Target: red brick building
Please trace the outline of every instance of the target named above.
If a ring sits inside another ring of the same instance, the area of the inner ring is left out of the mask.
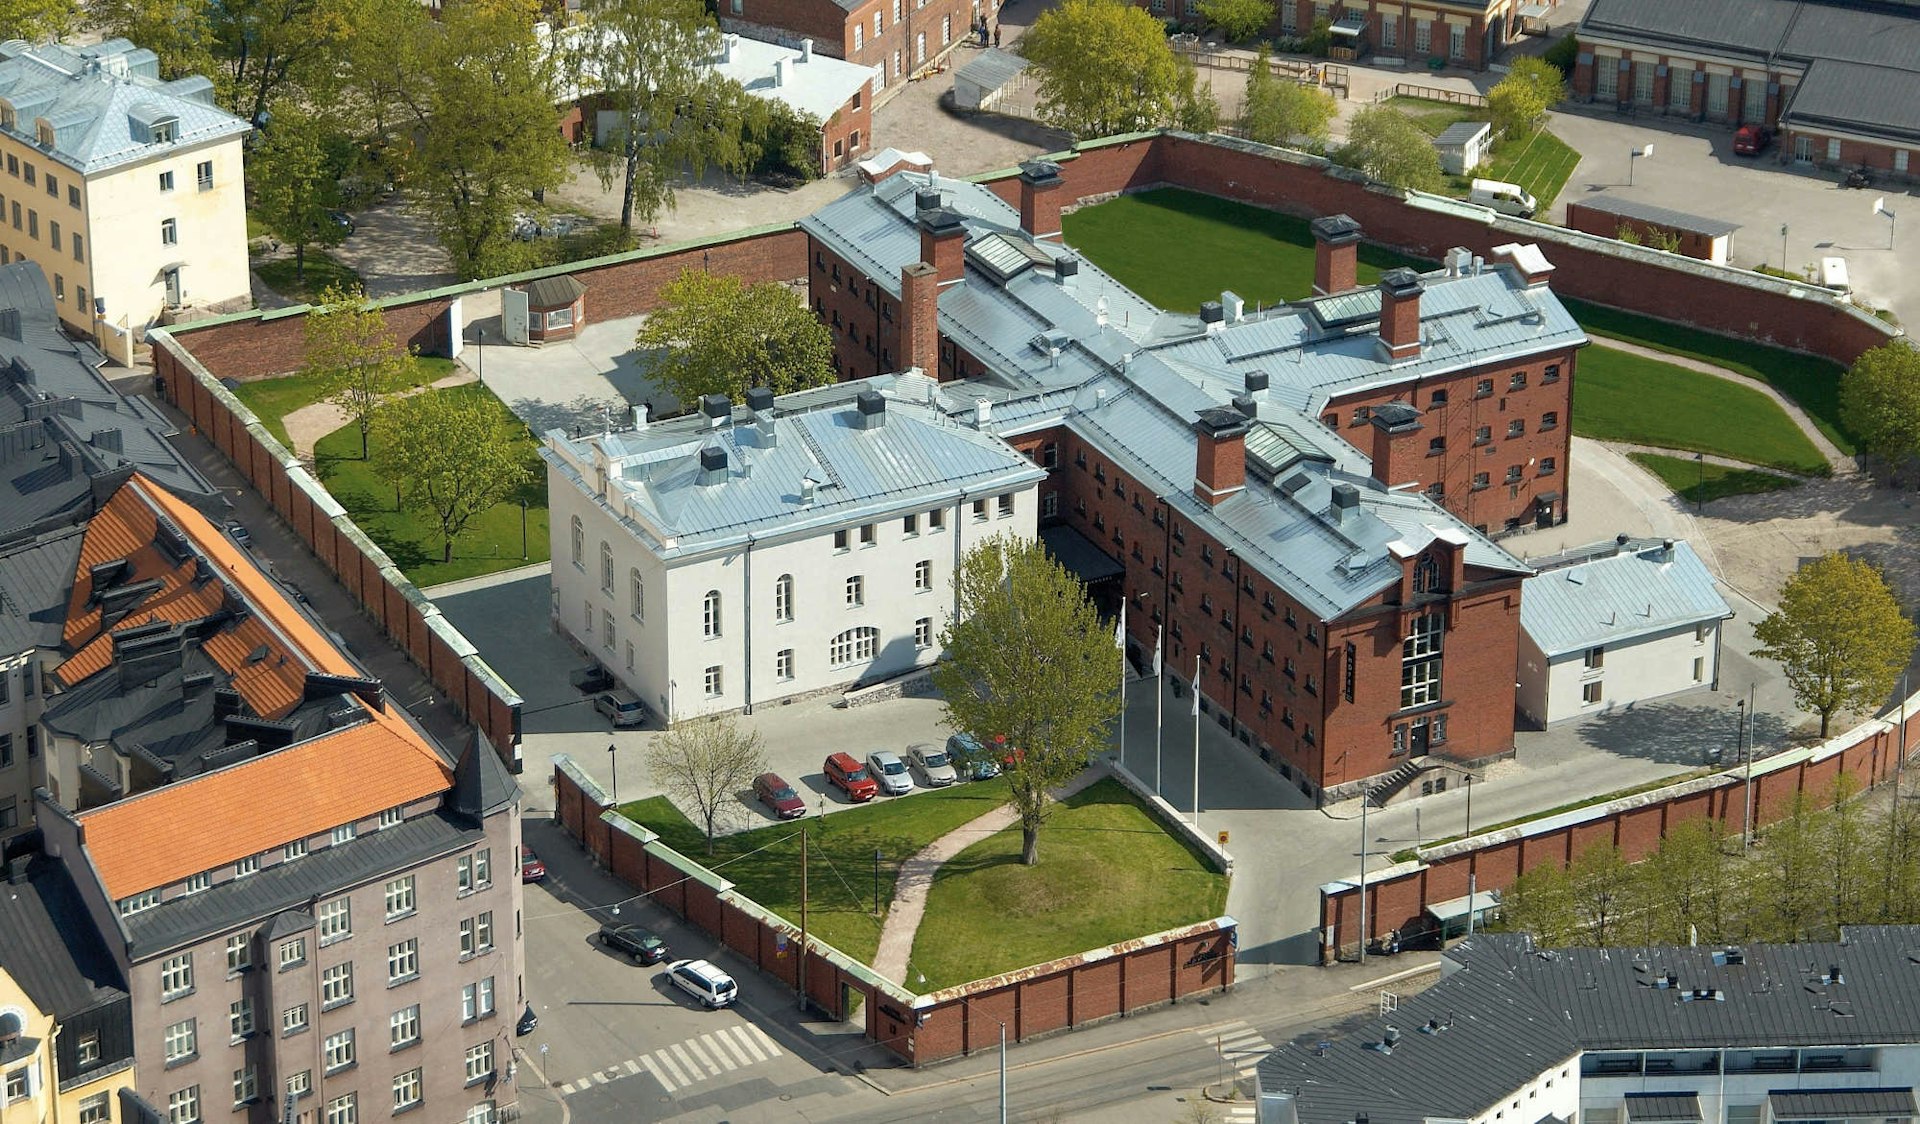
[[[1511,752],[1520,583],[1528,569],[1482,534],[1565,517],[1563,475],[1574,351],[1585,339],[1545,285],[1551,268],[1534,247],[1507,246],[1494,266],[1460,252],[1431,275],[1394,270],[1376,288],[1353,287],[1359,228],[1343,215],[1319,222],[1319,297],[1251,315],[1230,292],[1191,318],[1156,309],[1059,243],[1059,169],[1038,162],[1023,168],[1017,209],[979,186],[915,171],[887,173],[808,218],[811,300],[834,334],[838,370],[849,378],[914,367],[939,378],[956,423],[992,429],[1052,472],[1041,486],[1043,534],[1082,558],[1105,556],[1090,589],[1108,609],[1127,603],[1134,655],[1144,665],[1162,628],[1168,666],[1185,680],[1197,658],[1207,713],[1310,794],[1349,795],[1385,776],[1412,777],[1425,757],[1476,761]]]
[[[817,51],[853,63],[881,68],[873,90],[875,99],[883,102],[912,76],[937,66],[983,19],[990,25],[997,21],[997,0],[718,0],[716,14],[724,30],[797,47],[803,39],[811,39]]]
[[[1279,0],[1268,35],[1305,39],[1318,20],[1326,20],[1337,29],[1334,39],[1335,58],[1343,60],[1367,56],[1403,59],[1424,69],[1429,59],[1440,59],[1450,66],[1484,70],[1521,34],[1523,20],[1544,21],[1554,4],[1517,0],[1350,0],[1344,4],[1310,0]],[[1158,17],[1190,24],[1204,23],[1199,0],[1134,0]]]

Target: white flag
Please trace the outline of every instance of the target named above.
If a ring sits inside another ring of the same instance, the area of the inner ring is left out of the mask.
[[[1196,654],[1195,665],[1195,672],[1192,684],[1192,692],[1191,715],[1196,718],[1200,715],[1200,686],[1201,666],[1199,658]]]
[[[1124,653],[1126,644],[1125,638],[1126,634],[1126,603],[1123,599],[1114,636],[1114,646]]]
[[[1162,640],[1163,628],[1156,627],[1156,643],[1153,660],[1153,673],[1157,680],[1162,674]]]

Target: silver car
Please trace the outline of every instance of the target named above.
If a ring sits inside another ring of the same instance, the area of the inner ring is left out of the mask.
[[[876,750],[869,754],[867,761],[870,771],[882,790],[889,795],[903,795],[911,792],[914,786],[912,778],[907,766],[897,754],[883,750]]]
[[[595,709],[608,718],[616,729],[642,726],[647,718],[647,707],[637,696],[622,688],[598,694],[594,702]]]
[[[909,747],[909,759],[920,772],[926,786],[930,788],[946,787],[957,781],[957,773],[944,750],[932,744],[920,743]]]

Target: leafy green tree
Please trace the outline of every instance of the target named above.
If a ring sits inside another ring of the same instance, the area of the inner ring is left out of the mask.
[[[1841,380],[1840,395],[1841,422],[1858,438],[1862,448],[1893,469],[1920,455],[1920,350],[1904,339],[1894,340],[1861,354]]]
[[[23,39],[32,42],[63,38],[72,32],[79,23],[82,12],[74,0],[6,0],[0,7],[0,36]]]
[[[933,680],[945,701],[946,718],[954,728],[973,732],[985,744],[1002,733],[1016,749],[1004,770],[1023,832],[1023,861],[1030,866],[1038,863],[1038,838],[1054,804],[1049,792],[1077,775],[1106,743],[1108,728],[1120,712],[1116,684],[1119,658],[1110,629],[1102,624],[1081,583],[1049,557],[1038,542],[996,535],[973,547],[963,559],[955,579],[960,610],[944,629],[940,640],[948,657],[934,667]]]
[[[1508,74],[1488,92],[1487,100],[1495,131],[1503,137],[1516,138],[1531,134],[1545,122],[1547,110],[1566,97],[1565,81],[1559,70],[1541,59],[1522,55],[1513,61]]]
[[[1037,75],[1041,115],[1044,122],[1082,139],[1155,128],[1174,122],[1181,107],[1183,75],[1160,22],[1143,8],[1115,0],[1067,0],[1039,15],[1019,43]]]
[[[1439,159],[1430,137],[1405,115],[1383,105],[1364,108],[1356,113],[1349,127],[1347,144],[1336,157],[1339,163],[1361,170],[1373,180],[1403,190],[1436,191],[1443,182]]]
[[[1575,35],[1569,32],[1545,51],[1542,56],[1545,61],[1559,71],[1563,80],[1570,78],[1579,54],[1579,46]]]
[[[87,6],[93,21],[106,35],[124,38],[156,53],[161,76],[168,79],[197,75],[211,79],[223,104],[227,103],[226,73],[217,63],[213,53],[212,6],[200,0],[94,0]]]
[[[1236,42],[1250,39],[1259,34],[1275,20],[1276,8],[1272,0],[1199,0],[1196,9],[1202,18],[1220,31],[1227,40]]]
[[[382,310],[370,302],[362,292],[330,286],[304,321],[304,374],[317,378],[325,389],[323,400],[335,405],[359,427],[363,458],[367,455],[370,435],[380,406],[405,383],[413,359],[388,327]]]
[[[1632,912],[1634,905],[1635,878],[1618,847],[1610,843],[1594,843],[1577,855],[1567,871],[1576,910],[1583,925],[1585,939],[1593,945],[1603,947],[1616,937],[1619,918]]]
[[[1905,782],[1895,785],[1893,800],[1874,827],[1873,832],[1880,840],[1878,870],[1870,880],[1878,922],[1885,924],[1910,924],[1920,921],[1920,802],[1910,798]]]
[[[1501,895],[1501,923],[1506,928],[1531,934],[1540,946],[1559,947],[1573,942],[1579,930],[1581,921],[1572,880],[1565,869],[1555,862],[1546,862],[1520,875]]]
[[[340,46],[352,31],[352,0],[225,0],[209,5],[212,52],[225,78],[219,82],[228,109],[249,121],[260,122],[268,105],[285,93],[324,105],[328,97]]]
[[[1819,875],[1827,862],[1821,851],[1826,834],[1826,815],[1805,792],[1796,792],[1786,815],[1769,826],[1754,853],[1755,875],[1748,882],[1747,912],[1763,939],[1785,942],[1798,942],[1823,936],[1831,920],[1831,889]]]
[[[374,415],[374,464],[401,489],[402,505],[433,519],[443,540],[443,563],[451,560],[454,540],[474,518],[510,497],[531,475],[521,441],[525,429],[489,394],[478,388],[459,387],[398,397],[383,404]]]
[[[1872,920],[1867,904],[1875,870],[1874,858],[1883,849],[1875,844],[1884,842],[1871,836],[1868,811],[1856,798],[1862,789],[1859,781],[1852,774],[1840,773],[1826,794],[1829,807],[1824,823],[1825,834],[1819,850],[1826,863],[1821,878],[1831,899],[1829,908],[1834,925],[1863,923]]]
[[[1783,586],[1779,608],[1755,626],[1755,636],[1763,645],[1752,654],[1780,662],[1800,708],[1820,715],[1820,737],[1828,737],[1833,716],[1843,709],[1866,710],[1886,700],[1913,651],[1915,632],[1877,566],[1836,552],[1804,564]]]
[[[1177,79],[1174,116],[1170,123],[1174,128],[1191,133],[1206,134],[1217,130],[1220,119],[1219,103],[1210,86],[1200,83],[1198,67],[1189,59],[1182,57],[1176,59]]]
[[[1673,824],[1656,851],[1636,867],[1639,885],[1633,897],[1645,924],[1647,944],[1687,944],[1696,933],[1702,941],[1726,941],[1726,912],[1733,890],[1733,875],[1722,829],[1715,819],[1695,819]]]
[[[1246,138],[1267,144],[1282,145],[1299,143],[1311,151],[1323,151],[1328,141],[1330,126],[1337,113],[1337,103],[1330,93],[1276,76],[1272,73],[1268,51],[1262,46],[1249,76],[1241,127]]]
[[[758,731],[742,730],[730,715],[678,723],[650,744],[646,756],[650,776],[682,806],[691,808],[703,826],[709,855],[713,852],[716,826],[721,816],[740,807],[737,794],[751,785],[755,776],[769,768]]]
[[[339,178],[329,155],[325,126],[319,116],[285,105],[276,111],[246,160],[246,183],[255,193],[254,215],[277,237],[294,248],[296,281],[304,285],[304,252],[309,245],[332,247],[344,240],[345,232],[330,215],[340,206]]]
[[[774,280],[747,286],[739,276],[687,270],[663,288],[661,306],[651,313],[635,338],[638,348],[661,352],[651,375],[683,403],[692,403],[705,394],[724,394],[736,402],[744,399],[747,389],[766,385],[778,395],[834,382],[831,332],[790,288]]]

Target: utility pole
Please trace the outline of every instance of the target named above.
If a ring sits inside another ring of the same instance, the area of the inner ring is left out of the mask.
[[[807,1004],[806,978],[808,941],[807,936],[808,892],[808,840],[807,827],[803,824],[800,831],[801,888],[800,909],[800,938],[798,954],[797,977],[800,1007],[804,1011]]]
[[[1366,888],[1367,859],[1368,855],[1367,812],[1371,794],[1363,790],[1360,824],[1361,843],[1360,854],[1359,897],[1359,942],[1358,963],[1364,966],[1366,955],[1366,947],[1368,935],[1368,908]]]
[[[1477,872],[1476,853],[1469,849],[1467,856],[1469,865],[1468,890],[1467,936],[1471,937],[1474,933],[1477,908]],[[1465,837],[1471,839],[1471,808],[1473,777],[1472,773],[1466,773],[1467,794],[1466,801],[1466,818]]]
[[[1007,1124],[1008,1113],[1006,1050],[1006,1025],[1003,1020],[999,1025],[999,1124]]]
[[[1753,819],[1752,763],[1752,745],[1748,727],[1750,707],[1747,700],[1742,700],[1737,703],[1740,717],[1738,748],[1744,759],[1744,770],[1745,808],[1743,821],[1742,854],[1747,853],[1752,839]]]

